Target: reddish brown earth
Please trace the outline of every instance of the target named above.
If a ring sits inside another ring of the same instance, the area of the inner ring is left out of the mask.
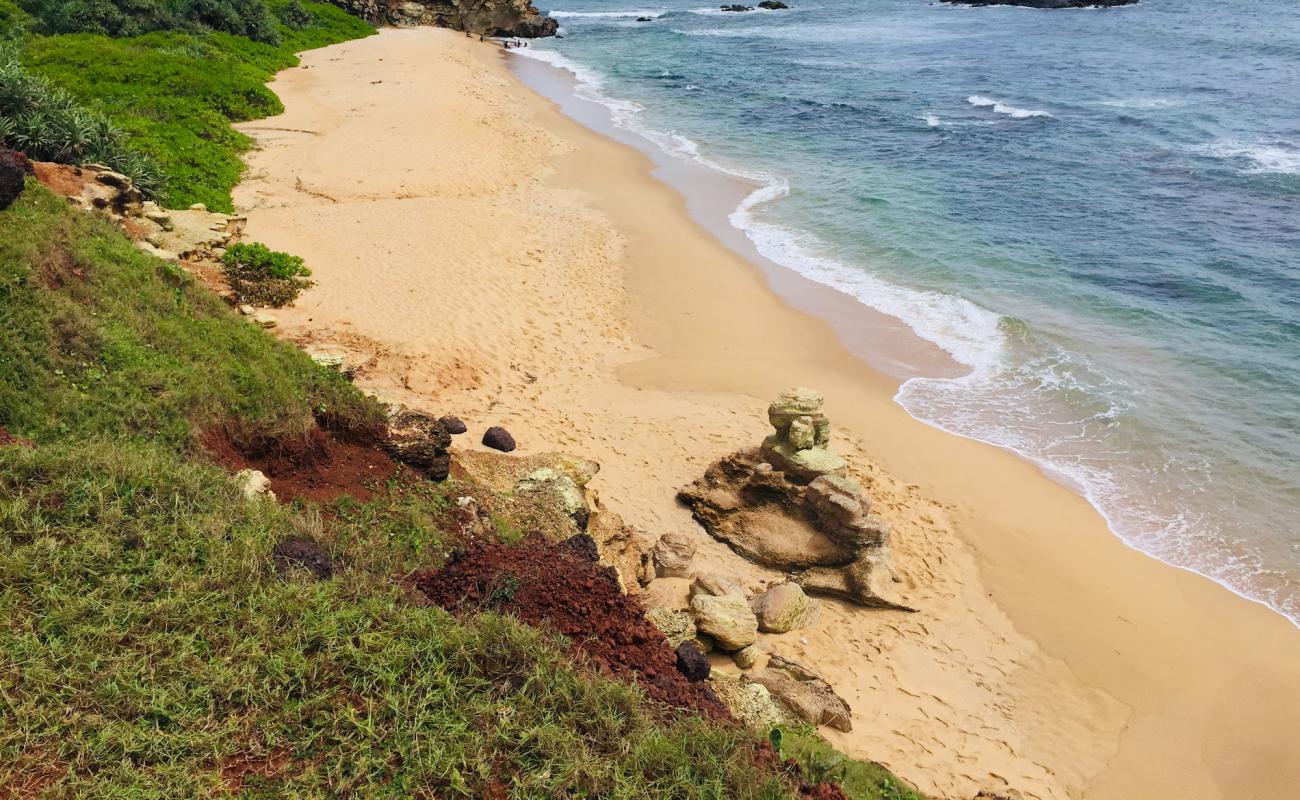
[[[200,437],[201,444],[219,464],[233,472],[248,468],[260,470],[266,475],[277,498],[285,502],[300,498],[324,504],[342,496],[349,496],[364,502],[372,498],[383,484],[399,474],[399,466],[372,440],[349,441],[318,427],[312,429],[308,435],[296,440],[272,439],[245,445],[238,444],[221,428],[210,429]]]
[[[33,161],[32,166],[36,179],[54,193],[66,197],[79,196],[87,184],[95,182],[90,174],[77,167],[59,164],[51,162]]]
[[[4,426],[0,425],[0,447],[12,445],[30,448],[35,448],[34,443],[29,440],[10,434]]]
[[[614,570],[594,560],[594,546],[589,538],[581,535],[556,546],[539,534],[531,534],[513,546],[493,542],[477,544],[456,555],[441,570],[414,575],[414,586],[433,602],[451,611],[507,613],[530,625],[550,628],[569,638],[573,649],[583,654],[602,674],[636,682],[654,699],[679,709],[696,711],[724,720],[730,715],[707,686],[689,681],[677,670],[675,655],[661,632],[645,619],[640,603],[620,591]]]

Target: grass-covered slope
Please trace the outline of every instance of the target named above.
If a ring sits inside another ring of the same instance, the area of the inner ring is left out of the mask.
[[[0,393],[0,423],[37,446],[0,446],[0,709],[0,795],[26,787],[61,797],[190,797],[261,786],[270,796],[475,797],[499,789],[513,796],[702,797],[783,797],[788,790],[775,774],[754,768],[752,741],[743,731],[667,714],[632,686],[596,677],[575,665],[550,636],[490,614],[459,621],[439,609],[408,603],[394,576],[435,564],[456,542],[438,528],[448,502],[435,484],[404,484],[366,505],[346,501],[329,508],[247,501],[229,476],[193,451],[191,431],[221,416],[248,430],[285,431],[322,407],[364,420],[373,412],[368,402],[342,380],[233,314],[184,275],[134,250],[122,235],[35,187],[0,217]],[[286,537],[311,537],[330,553],[339,568],[330,581],[276,570],[271,548]]]
[[[214,210],[232,211],[230,192],[244,169],[239,156],[252,144],[248,137],[231,129],[230,123],[274,115],[283,109],[277,97],[265,86],[279,70],[297,64],[296,52],[369,35],[374,28],[331,5],[313,2],[276,3],[276,8],[296,9],[287,22],[277,22],[275,44],[204,28],[160,31],[126,39],[88,33],[28,37],[20,56],[27,71],[68,94],[91,113],[99,113],[123,132],[124,144],[156,166],[156,192],[170,207],[185,207],[201,201]],[[4,84],[0,81],[0,110],[6,106]],[[25,149],[23,142],[9,142]]]

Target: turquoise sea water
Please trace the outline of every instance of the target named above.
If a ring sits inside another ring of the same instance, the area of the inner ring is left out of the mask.
[[[564,36],[521,51],[575,72],[579,93],[609,106],[615,121],[676,155],[750,178],[758,189],[729,217],[768,258],[898,317],[971,370],[958,379],[915,378],[904,384],[896,399],[914,415],[946,429],[1014,449],[1087,496],[1125,541],[1167,562],[1195,570],[1300,622],[1300,21],[1293,0],[1148,0],[1122,9],[1057,11],[954,7],[917,0],[790,0],[792,11],[724,13],[692,1],[639,6],[630,0],[554,0]]]

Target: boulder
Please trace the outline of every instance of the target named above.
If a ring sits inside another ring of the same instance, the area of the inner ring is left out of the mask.
[[[745,670],[751,669],[757,662],[762,651],[757,642],[740,649],[732,654],[733,660],[740,669]]]
[[[697,548],[693,539],[686,534],[671,532],[661,536],[652,549],[651,556],[656,577],[689,577],[689,568]]]
[[[684,610],[662,607],[649,609],[645,613],[645,618],[663,633],[670,646],[675,648],[683,642],[694,639],[697,631],[693,618],[690,613]]]
[[[738,4],[721,5],[719,10],[726,12],[746,12],[755,10],[752,6],[746,6]]]
[[[400,407],[389,415],[387,434],[383,446],[386,452],[396,461],[411,467],[435,481],[445,480],[449,473],[451,436],[439,420],[430,414]]]
[[[739,594],[709,595],[700,593],[693,596],[690,601],[690,607],[695,619],[697,630],[712,637],[719,648],[729,652],[736,651],[756,641],[758,629],[757,619],[743,596]]]
[[[789,6],[778,0],[763,0],[763,2],[758,3],[756,7],[768,10],[777,10],[788,9]]]
[[[689,681],[696,682],[707,680],[710,676],[711,668],[709,662],[704,653],[693,641],[682,641],[675,650],[677,668]]]
[[[827,725],[845,732],[852,731],[851,708],[825,680],[804,665],[777,655],[772,655],[762,673],[753,678],[754,682],[763,686],[798,718],[814,726]]]
[[[516,443],[512,435],[504,428],[497,426],[492,426],[486,430],[482,439],[482,444],[490,448],[503,452],[510,452],[516,449]]]
[[[842,544],[852,547],[885,545],[888,533],[888,525],[881,519],[869,514],[870,502],[859,485],[851,479],[834,475],[822,475],[811,482],[804,493],[804,499],[817,522],[817,527]]]
[[[450,415],[440,417],[440,421],[447,432],[452,435],[464,434],[468,430],[466,425],[460,418]]]
[[[760,631],[768,633],[785,633],[795,629],[807,627],[815,621],[820,611],[817,601],[809,597],[797,583],[786,582],[773,586],[751,599],[751,606],[755,612]]]

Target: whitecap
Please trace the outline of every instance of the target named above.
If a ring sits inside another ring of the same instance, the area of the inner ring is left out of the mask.
[[[939,127],[943,124],[943,120],[935,114],[925,114],[920,117],[927,125],[927,126],[932,128]]]
[[[1300,174],[1300,146],[1287,141],[1257,142],[1251,143],[1238,140],[1224,140],[1197,148],[1198,152],[1221,159],[1244,161],[1249,165],[1243,172],[1250,174],[1275,173],[1280,174]]]
[[[1033,109],[1023,109],[1012,106],[1002,101],[980,95],[967,96],[967,101],[971,106],[991,108],[996,113],[1007,115],[1016,119],[1021,119],[1039,117],[1051,118],[1053,115],[1045,111]]]
[[[660,17],[667,12],[664,8],[657,10],[631,10],[609,11],[578,11],[552,10],[548,12],[549,16],[559,19],[570,18],[632,18],[647,17],[653,19]]]

